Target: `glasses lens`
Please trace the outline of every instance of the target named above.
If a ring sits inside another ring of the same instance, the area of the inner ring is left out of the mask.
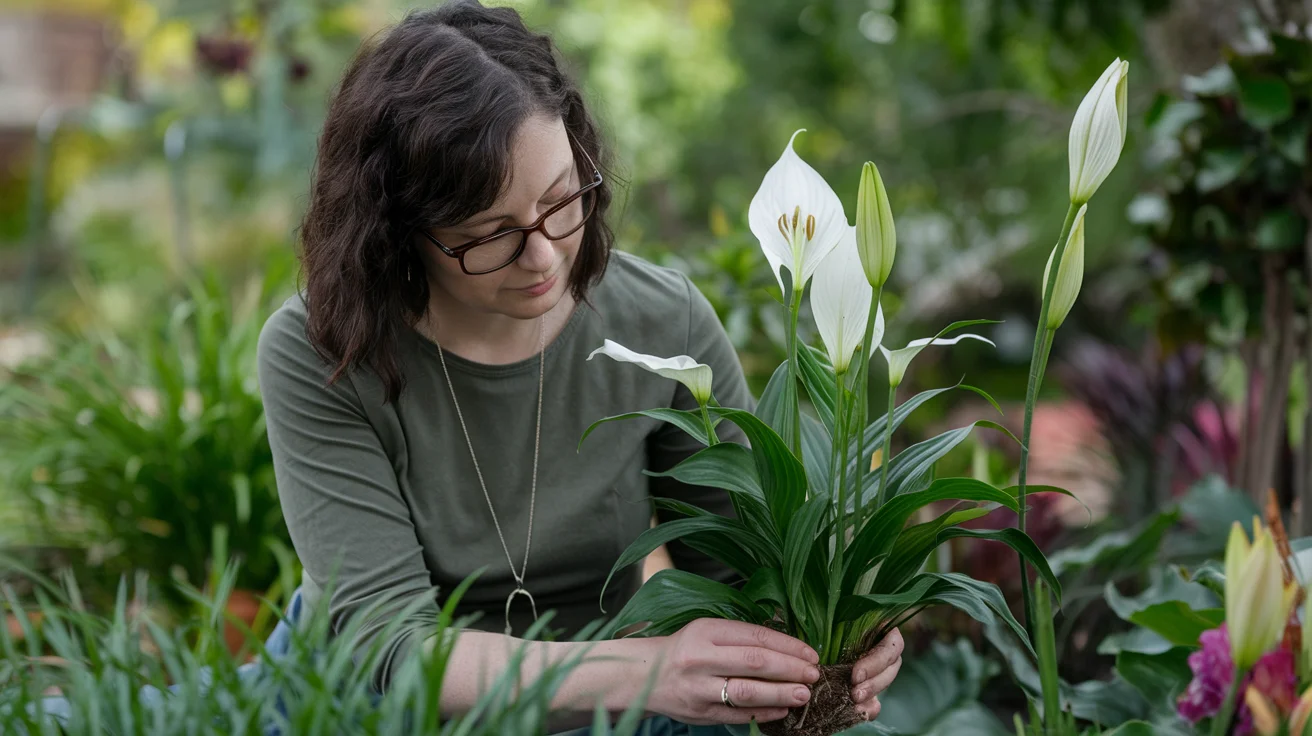
[[[464,268],[471,273],[482,273],[496,270],[506,265],[516,257],[523,239],[523,234],[519,233],[505,235],[483,244],[476,246],[464,254]]]
[[[578,229],[590,212],[592,196],[590,191],[582,196],[573,200],[547,218],[544,223],[543,228],[549,237],[555,239],[563,238],[571,234]]]

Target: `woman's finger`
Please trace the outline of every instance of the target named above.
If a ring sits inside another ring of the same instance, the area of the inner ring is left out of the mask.
[[[874,677],[856,686],[853,690],[853,700],[859,704],[868,700],[882,693],[890,687],[900,670],[902,659],[898,658],[894,663],[880,672]]]
[[[895,629],[873,649],[859,660],[853,668],[852,677],[852,685],[858,685],[874,677],[901,657],[904,647],[904,641],[899,631]]]
[[[720,646],[707,653],[706,666],[711,673],[723,677],[743,677],[806,685],[818,681],[820,674],[817,666],[806,661],[777,651],[757,646]]]
[[[877,718],[882,709],[882,705],[876,697],[875,699],[857,706],[857,710],[868,720],[873,720]]]
[[[748,724],[754,719],[757,723],[763,723],[780,720],[787,716],[788,710],[783,708],[732,708],[721,705],[716,705],[708,711],[706,717],[698,720],[705,722],[692,725]]]
[[[745,677],[729,677],[727,685],[727,693],[729,701],[738,708],[786,708],[801,707],[810,700],[810,689],[800,684],[764,681]],[[719,700],[721,694],[725,692],[723,679],[719,679],[714,699]]]
[[[710,635],[711,643],[720,646],[753,647],[762,647],[815,664],[819,662],[819,657],[816,651],[798,639],[762,626],[740,622],[724,620],[717,622]]]

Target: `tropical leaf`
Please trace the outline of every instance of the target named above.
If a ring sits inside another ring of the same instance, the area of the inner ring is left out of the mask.
[[[805,611],[806,607],[801,599],[803,592],[803,583],[807,578],[808,564],[811,560],[812,550],[822,529],[826,527],[825,521],[831,506],[829,496],[814,496],[805,503],[794,516],[785,539],[783,576],[789,601],[795,611]]]
[[[834,418],[837,392],[836,379],[832,369],[822,351],[808,345],[798,345],[798,361],[803,384],[821,422],[831,435],[834,433],[835,422]]]
[[[729,490],[736,514],[749,528],[773,541],[777,547],[782,548],[782,534],[773,521],[757,472],[756,460],[749,449],[736,443],[723,442],[706,448],[687,458],[671,469],[660,473],[643,471],[654,477],[668,477],[687,484]]]
[[[1047,584],[1059,605],[1062,598],[1062,590],[1057,578],[1051,569],[1044,554],[1029,536],[1018,529],[1011,527],[995,530],[981,530],[950,527],[942,530],[937,537],[939,543],[955,538],[971,538],[999,542],[1008,545],[1033,566],[1039,575]]]
[[[621,611],[602,631],[603,638],[613,638],[618,632],[636,624],[645,623],[649,624],[630,635],[659,636],[672,634],[695,619],[706,617],[741,621],[764,625],[771,617],[771,612],[737,589],[686,571],[674,569],[666,569],[658,572],[642,586]]]
[[[793,430],[792,417],[798,406],[798,392],[795,383],[790,386],[789,375],[789,364],[786,359],[776,368],[757,403],[755,414],[778,434],[787,447],[791,447]]]
[[[845,564],[842,590],[854,590],[858,579],[889,551],[903,527],[916,511],[929,504],[947,500],[993,502],[1015,511],[1018,504],[1013,494],[973,478],[947,478],[934,481],[927,489],[895,496],[874,512],[850,543]]]
[[[1123,596],[1109,580],[1103,593],[1109,607],[1122,619],[1153,631],[1177,646],[1196,647],[1202,632],[1220,625],[1224,620],[1224,611],[1214,593],[1200,583],[1186,581],[1178,569],[1172,568],[1156,573],[1156,579],[1143,593],[1133,597]]]
[[[748,440],[766,501],[779,531],[788,529],[791,517],[805,500],[807,485],[806,473],[803,465],[792,453],[777,433],[751,413],[741,410],[722,407],[710,407],[709,411],[714,415],[732,422],[742,429]]]
[[[673,424],[691,436],[703,445],[709,444],[704,421],[699,412],[679,410],[668,408],[655,408],[606,417],[595,422],[585,430],[579,442],[580,448],[589,435],[598,427],[606,423],[643,417]]]
[[[935,464],[949,452],[961,444],[977,426],[1000,430],[1012,437],[1009,431],[992,421],[980,420],[969,425],[948,431],[932,438],[908,447],[895,455],[889,465],[888,472],[889,493],[885,497],[890,499],[911,489],[918,481],[931,473]],[[863,481],[864,492],[868,497],[879,492],[881,473],[869,473]]]
[[[769,603],[775,605],[787,615],[790,610],[788,595],[780,572],[777,568],[769,567],[762,567],[753,574],[743,588],[742,592],[753,601],[759,603]]]
[[[1193,676],[1187,660],[1192,650],[1186,647],[1176,647],[1160,654],[1152,655],[1135,652],[1123,651],[1116,656],[1116,672],[1126,681],[1139,690],[1152,707],[1165,712],[1172,711],[1180,694],[1187,688]]]
[[[811,494],[832,495],[831,485],[830,454],[832,442],[829,432],[820,421],[804,413],[801,418],[803,458]]]
[[[712,538],[722,545],[737,545],[748,558],[764,564],[776,566],[780,563],[769,541],[761,538],[738,521],[703,511],[700,515],[664,522],[640,534],[620,556],[613,566],[603,586],[601,595],[604,602],[605,590],[616,573],[628,566],[643,560],[654,550],[667,543],[696,533],[704,539]],[[754,569],[750,568],[738,571],[749,576]],[[684,505],[689,511],[696,508]]]
[[[846,596],[840,600],[836,613],[836,622],[853,620],[868,614],[876,614],[885,625],[895,625],[901,621],[893,620],[894,616],[903,617],[905,611],[916,611],[934,604],[951,605],[983,624],[989,625],[999,621],[1006,625],[1033,656],[1033,652],[1024,628],[1015,620],[999,588],[994,584],[982,582],[958,573],[921,573],[910,580],[901,591],[891,594],[870,594]]]
[[[1176,508],[1164,513],[1160,513],[1134,529],[1115,531],[1100,535],[1086,545],[1062,549],[1048,557],[1054,574],[1059,576],[1094,567],[1104,571],[1108,575],[1114,575],[1120,571],[1135,570],[1150,562],[1160,549],[1163,538],[1179,521],[1180,513]]]

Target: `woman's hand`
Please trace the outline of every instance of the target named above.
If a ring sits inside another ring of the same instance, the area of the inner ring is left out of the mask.
[[[785,717],[789,708],[804,705],[811,697],[808,686],[819,679],[818,654],[801,641],[762,626],[726,620],[697,619],[664,640],[660,655],[664,658],[647,708],[691,725],[702,725],[774,721]],[[727,677],[727,698],[732,706],[722,703]]]
[[[881,706],[877,696],[887,689],[893,682],[901,666],[904,641],[899,630],[893,629],[881,642],[854,664],[852,675],[852,697],[859,711],[869,720],[876,718],[880,712]]]

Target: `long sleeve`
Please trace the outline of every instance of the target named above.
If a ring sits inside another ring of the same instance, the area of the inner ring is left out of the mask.
[[[399,490],[395,472],[348,379],[327,387],[328,368],[306,339],[303,314],[285,308],[274,314],[262,330],[258,351],[258,371],[280,500],[294,546],[311,582],[330,593],[326,598],[335,633],[340,633],[352,616],[376,606],[363,622],[354,644],[359,654],[378,642],[382,650],[374,684],[382,690],[403,659],[438,617],[437,597],[410,512]],[[418,599],[427,603],[387,641],[375,641],[401,609]]]
[[[721,406],[754,410],[755,401],[750,392],[735,350],[711,304],[691,282],[686,282],[688,291],[687,355],[711,367],[714,375],[713,394]],[[673,498],[726,517],[735,517],[728,491],[684,484],[668,478],[651,478],[651,496]],[[698,442],[674,426],[666,424],[654,433],[649,443],[649,462],[653,471],[660,472],[673,467],[702,448]],[[679,542],[673,542],[668,548],[675,567],[728,583],[737,582],[738,575],[723,564]],[[723,422],[716,428],[720,441],[748,444],[745,437],[733,423]],[[693,411],[698,405],[689,391],[680,384],[675,391],[672,407]],[[664,521],[679,517],[660,510],[657,520]]]

